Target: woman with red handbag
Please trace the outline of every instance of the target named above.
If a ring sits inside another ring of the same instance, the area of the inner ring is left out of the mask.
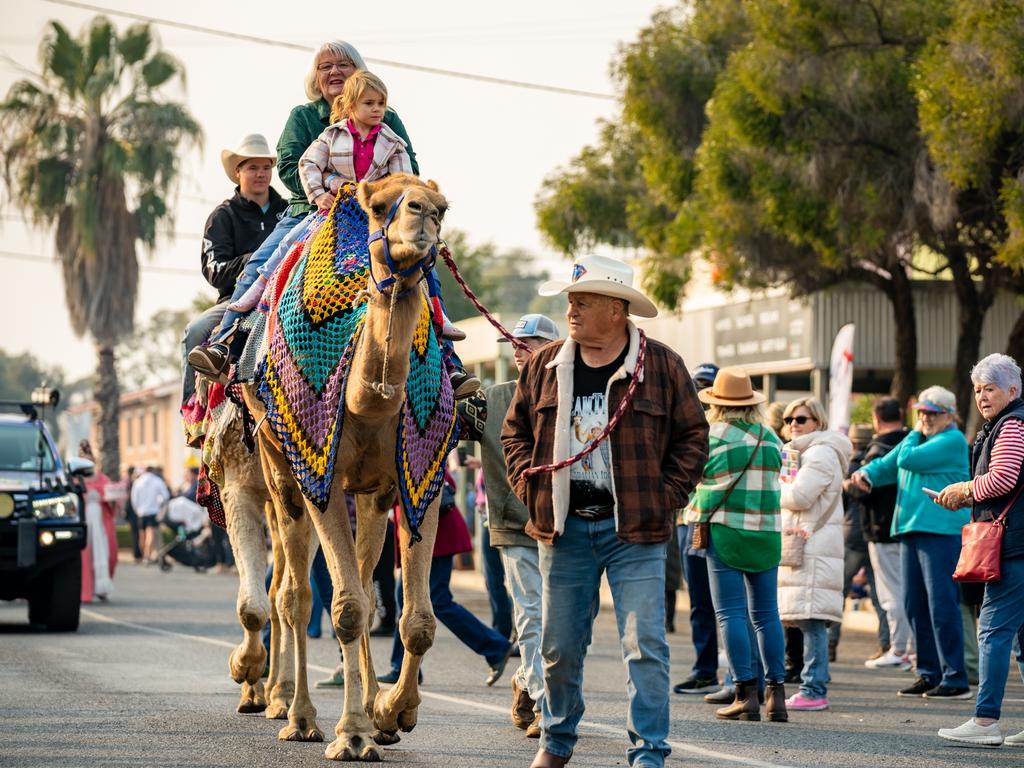
[[[972,480],[948,485],[938,495],[935,502],[948,509],[956,509],[970,503],[972,525],[986,523],[991,527],[1002,526],[997,578],[994,573],[976,578],[986,578],[984,598],[979,619],[979,685],[974,717],[956,728],[940,729],[937,735],[950,741],[987,746],[1011,745],[1024,747],[1024,731],[1004,738],[999,725],[1000,710],[1008,672],[1011,647],[1015,634],[1024,644],[1024,601],[1019,597],[1024,586],[1024,502],[1022,470],[1024,463],[1024,402],[1021,398],[1021,369],[1013,359],[1003,354],[992,354],[979,361],[971,372],[977,408],[986,422],[975,441],[972,453]],[[966,546],[957,573],[970,570]]]

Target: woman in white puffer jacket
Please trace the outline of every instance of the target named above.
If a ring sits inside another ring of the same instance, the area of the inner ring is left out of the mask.
[[[827,431],[827,415],[821,403],[814,398],[800,398],[786,405],[784,420],[793,439],[785,448],[799,455],[799,467],[794,477],[783,475],[781,487],[782,529],[800,528],[806,535],[803,563],[800,567],[780,566],[778,575],[780,619],[784,622],[799,627],[804,635],[804,653],[800,690],[787,700],[787,707],[796,710],[815,711],[828,709],[827,684],[829,679],[827,622],[841,621],[843,612],[844,551],[842,485],[852,452],[852,445],[844,434]]]

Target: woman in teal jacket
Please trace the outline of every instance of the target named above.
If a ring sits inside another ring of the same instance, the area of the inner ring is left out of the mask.
[[[969,521],[969,508],[949,511],[935,504],[923,489],[938,491],[950,484],[969,479],[968,443],[955,424],[955,395],[942,387],[934,386],[921,391],[917,405],[918,423],[903,441],[886,455],[862,467],[852,478],[862,490],[895,483],[899,487],[891,534],[899,540],[904,607],[912,628],[917,656],[917,681],[897,693],[901,696],[954,699],[969,698],[971,694],[966,673],[958,589],[952,578],[961,547],[960,530]]]

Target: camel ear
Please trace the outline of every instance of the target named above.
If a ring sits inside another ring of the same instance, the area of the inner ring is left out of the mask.
[[[371,214],[371,209],[370,200],[377,187],[381,182],[373,182],[361,181],[358,186],[357,191],[357,200],[360,205],[367,214]]]
[[[426,181],[426,186],[436,192],[441,193],[438,184],[433,179]]]

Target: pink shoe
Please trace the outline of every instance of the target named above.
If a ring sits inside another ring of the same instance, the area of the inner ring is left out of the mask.
[[[787,699],[786,702],[787,709],[801,711],[820,711],[829,709],[829,703],[828,699],[824,697],[815,699],[806,697],[798,692]]]
[[[246,291],[239,299],[229,304],[227,309],[236,312],[248,312],[256,306],[262,296],[267,285],[267,280],[260,276]]]

